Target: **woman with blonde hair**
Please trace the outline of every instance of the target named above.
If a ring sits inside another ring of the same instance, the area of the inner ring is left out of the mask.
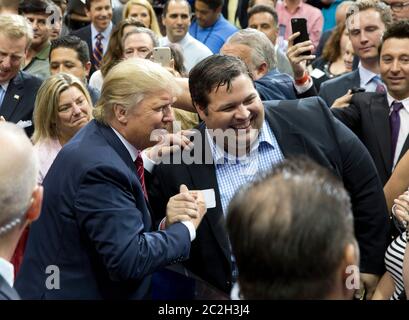
[[[58,153],[65,144],[84,126],[91,120],[92,114],[92,104],[90,96],[87,90],[79,79],[69,74],[61,73],[50,77],[43,83],[38,92],[33,115],[35,129],[32,138],[33,143],[40,160],[40,168],[39,183],[41,183]]]
[[[151,29],[158,36],[162,36],[157,18],[153,8],[150,2],[146,0],[129,0],[124,7],[123,12],[123,19],[131,18],[135,18],[143,23],[145,27]]]

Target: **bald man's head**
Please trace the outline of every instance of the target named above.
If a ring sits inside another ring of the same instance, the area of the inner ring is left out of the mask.
[[[24,215],[32,203],[32,196],[37,184],[37,178],[39,170],[38,160],[33,148],[32,144],[22,129],[16,125],[8,122],[0,122],[0,228],[9,223],[13,220]]]

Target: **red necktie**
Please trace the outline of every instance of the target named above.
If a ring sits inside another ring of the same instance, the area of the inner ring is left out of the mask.
[[[145,197],[148,201],[148,197],[145,184],[144,175],[144,169],[143,160],[139,151],[138,154],[138,155],[134,163],[135,163],[137,173],[143,192]]]

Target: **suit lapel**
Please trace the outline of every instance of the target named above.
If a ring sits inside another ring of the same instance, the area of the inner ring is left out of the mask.
[[[199,129],[200,132],[201,142],[195,145],[200,146],[202,151],[202,164],[190,164],[187,168],[192,178],[194,189],[199,190],[210,189],[214,189],[216,202],[216,207],[208,210],[204,217],[208,222],[208,224],[213,234],[226,257],[230,262],[231,258],[230,246],[225,227],[225,222],[220,197],[220,193],[217,181],[215,167],[211,151],[205,133],[205,127],[203,124]],[[200,225],[198,231],[200,233]]]
[[[370,113],[372,117],[372,121],[374,125],[374,129],[380,149],[380,152],[382,156],[386,170],[386,172],[391,172],[392,165],[391,148],[391,138],[389,122],[389,109],[387,100],[386,95],[379,95],[374,95],[369,103],[369,107]]]
[[[100,130],[105,138],[129,168],[135,175],[137,183],[139,186],[139,190],[134,190],[133,195],[134,193],[135,199],[139,198],[142,192],[142,187],[136,172],[135,164],[132,160],[131,156],[126,148],[115,133],[110,127],[100,124],[96,120],[92,120]],[[145,203],[146,207],[145,208],[148,213],[152,212],[150,206],[146,200],[144,196]],[[149,222],[145,220],[145,227],[152,225],[153,221],[151,216]]]
[[[353,87],[360,87],[360,80],[359,69],[357,68],[351,75],[352,88]]]
[[[4,97],[2,105],[0,109],[0,114],[3,115],[6,120],[10,121],[12,116],[14,116],[18,111],[18,106],[20,99],[24,93],[24,87],[21,72],[19,72],[14,79],[11,80],[8,87]]]

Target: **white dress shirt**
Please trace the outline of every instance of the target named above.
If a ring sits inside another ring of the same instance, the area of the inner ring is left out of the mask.
[[[188,32],[183,39],[175,43],[180,45],[183,51],[184,61],[184,65],[187,72],[188,72],[198,63],[204,59],[212,54],[211,50],[205,45],[191,36]],[[165,46],[171,43],[167,37],[164,37],[159,40],[161,46]]]
[[[0,274],[5,280],[8,283],[10,287],[13,287],[14,281],[14,266],[8,261],[3,258],[0,257]]]

